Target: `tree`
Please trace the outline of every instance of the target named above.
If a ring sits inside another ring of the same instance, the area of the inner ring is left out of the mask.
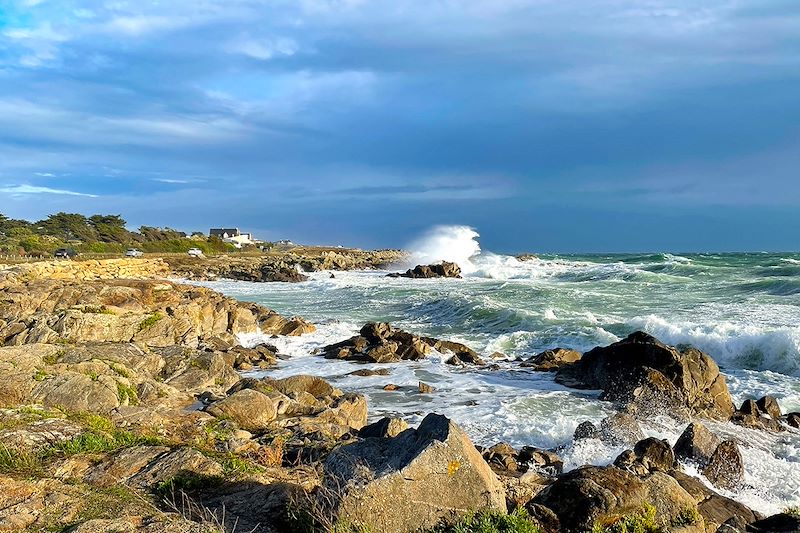
[[[126,221],[119,215],[94,215],[88,218],[89,224],[94,228],[98,238],[101,242],[110,243],[118,243],[123,244],[131,242],[134,238],[133,234],[126,229]]]
[[[85,242],[93,242],[97,240],[97,234],[96,229],[92,226],[84,215],[71,213],[60,212],[49,216],[45,219],[36,223],[36,228],[41,230],[44,234],[53,236],[66,241],[75,240],[79,240]]]

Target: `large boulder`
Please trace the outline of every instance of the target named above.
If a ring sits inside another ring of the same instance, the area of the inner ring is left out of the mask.
[[[569,472],[561,476],[537,495],[534,502],[549,508],[557,515],[563,532],[576,532],[591,531],[596,524],[612,522],[623,515],[638,511],[649,505],[655,506],[657,519],[667,525],[688,509],[697,511],[696,501],[671,477],[661,472],[655,472],[642,478],[613,466],[605,467],[585,466]]]
[[[655,338],[643,332],[635,332],[623,340],[606,347],[597,347],[584,354],[579,362],[559,370],[555,380],[569,386],[604,390],[602,398],[634,407],[643,414],[667,412],[677,417],[699,416],[715,419],[727,420],[734,412],[734,406],[725,381],[713,359],[696,349],[688,348],[682,351],[662,343]]]
[[[740,524],[748,524],[760,518],[760,515],[742,504],[718,494],[711,489],[704,483],[700,479],[678,471],[674,471],[670,474],[692,497],[698,505],[698,510],[705,522],[707,531],[715,531],[721,525],[733,520]]]
[[[387,277],[399,277],[419,279],[420,278],[461,278],[461,268],[456,264],[451,262],[443,261],[439,263],[428,265],[418,265],[412,269],[407,270],[405,273],[392,273],[387,275]]]
[[[416,430],[407,430],[392,438],[371,438],[336,449],[325,462],[323,484],[318,493],[319,502],[338,522],[375,531],[412,532],[432,528],[443,522],[451,522],[467,512],[487,509],[505,511],[505,496],[501,485],[463,430],[441,415],[428,414]]]
[[[275,419],[277,414],[277,407],[271,398],[260,392],[250,389],[242,389],[223,399],[210,405],[206,411],[216,417],[224,417],[232,419],[240,428],[250,431],[265,431]]]

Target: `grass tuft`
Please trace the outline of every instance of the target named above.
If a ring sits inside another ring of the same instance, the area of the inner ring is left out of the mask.
[[[605,519],[595,524],[591,533],[662,533],[666,530],[656,522],[656,507],[646,504],[639,511],[623,516],[616,516]]]
[[[141,331],[148,329],[155,325],[155,324],[164,317],[160,312],[155,312],[142,321],[138,326],[138,330]]]
[[[436,527],[430,533],[541,533],[540,529],[524,508],[520,507],[508,514],[484,511],[468,515],[453,525]]]

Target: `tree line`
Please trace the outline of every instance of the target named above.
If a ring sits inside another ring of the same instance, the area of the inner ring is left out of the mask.
[[[120,253],[130,247],[136,247],[148,252],[183,252],[194,247],[202,249],[206,253],[231,251],[233,247],[217,238],[207,238],[203,232],[195,232],[190,235],[168,227],[162,228],[158,227],[142,226],[136,231],[127,230],[127,222],[119,215],[99,215],[86,216],[81,214],[60,212],[38,221],[31,221],[9,218],[0,212],[0,253],[27,255],[47,255],[59,248],[73,248],[77,251],[87,253]]]

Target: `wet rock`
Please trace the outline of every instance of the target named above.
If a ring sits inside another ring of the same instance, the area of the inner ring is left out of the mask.
[[[592,422],[588,421],[584,421],[577,426],[573,435],[573,440],[577,441],[583,439],[598,438],[600,437],[600,433],[598,429]]]
[[[482,360],[477,353],[461,343],[425,337],[420,337],[393,327],[387,323],[367,323],[360,331],[358,335],[344,341],[326,346],[320,350],[320,355],[330,359],[341,359],[358,362],[379,363],[397,362],[403,360],[417,360],[425,358],[433,349],[445,354],[452,353],[453,355],[448,362],[452,364],[484,364]]]
[[[381,376],[385,376],[390,374],[390,370],[386,368],[379,369],[362,369],[358,370],[348,373],[348,375],[353,375],[363,377],[367,377],[379,375]]]
[[[675,454],[678,458],[693,461],[697,463],[701,466],[707,465],[715,451],[721,443],[720,439],[699,422],[690,423],[675,443],[674,450]]]
[[[602,420],[600,424],[599,435],[601,439],[614,445],[633,444],[643,439],[644,436],[638,423],[634,417],[625,413],[617,413]]]
[[[759,399],[756,403],[758,408],[761,412],[766,414],[770,416],[773,420],[778,420],[781,418],[782,414],[780,407],[777,401],[773,396],[768,395]]]
[[[369,439],[337,448],[324,463],[324,482],[320,494],[330,505],[330,512],[339,520],[354,526],[401,533],[428,529],[444,523],[450,523],[466,512],[490,509],[506,511],[503,488],[464,432],[444,416],[429,414],[416,430],[408,430],[391,439]]]
[[[789,413],[786,418],[786,422],[787,422],[789,426],[796,428],[800,428],[800,413]]]
[[[640,441],[636,444],[633,450],[639,462],[650,472],[656,471],[669,472],[676,466],[675,456],[672,449],[667,441],[650,437]]]
[[[642,414],[667,412],[676,417],[697,416],[727,420],[735,410],[724,378],[715,362],[707,355],[693,348],[688,348],[682,351],[664,344],[646,333],[635,332],[623,340],[606,347],[598,347],[584,354],[580,361],[559,370],[555,381],[567,385],[603,390],[603,399],[635,406],[638,412]]]
[[[412,269],[407,270],[405,273],[392,273],[387,275],[387,277],[399,277],[419,279],[420,278],[439,278],[443,277],[450,278],[461,278],[461,269],[457,264],[445,261],[440,263],[428,265],[418,265]]]
[[[573,364],[580,360],[582,356],[578,351],[560,348],[552,350],[547,350],[532,357],[521,364],[524,367],[529,367],[537,371],[556,371],[559,369]]]
[[[707,465],[703,470],[703,475],[716,487],[728,490],[736,490],[740,486],[744,479],[744,466],[742,457],[737,444],[732,440],[728,440],[721,443],[712,455]]]
[[[531,518],[539,527],[543,533],[560,533],[562,530],[560,521],[557,515],[550,509],[542,505],[530,501],[524,506]]]
[[[761,412],[755,400],[751,399],[746,399],[743,403],[739,409],[738,412],[745,415],[760,416]]]
[[[418,384],[418,389],[419,393],[424,394],[429,394],[434,392],[434,388],[430,385],[420,381]]]
[[[784,430],[783,426],[779,423],[780,417],[780,410],[775,399],[769,396],[766,396],[757,401],[750,399],[745,400],[740,408],[729,420],[735,424],[753,429],[758,429],[779,432]],[[776,418],[772,416],[760,407],[760,405],[778,415]]]
[[[397,385],[395,384],[388,384],[383,387],[384,392],[385,391],[396,391],[400,389],[401,388]]]
[[[402,418],[389,417],[385,417],[371,424],[367,425],[360,429],[358,435],[363,438],[390,438],[395,437],[410,427]]]
[[[757,520],[760,516],[744,505],[733,500],[720,495],[715,492],[699,479],[677,471],[670,474],[692,497],[698,505],[698,509],[706,524],[707,531],[713,531],[725,522],[734,518],[746,524]]]

